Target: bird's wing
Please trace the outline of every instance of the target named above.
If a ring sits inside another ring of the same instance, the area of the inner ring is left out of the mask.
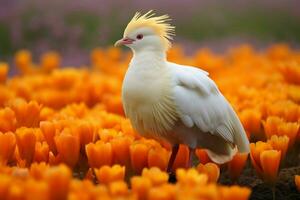
[[[169,63],[169,66],[174,75],[174,85],[173,89],[174,95],[174,101],[177,106],[180,117],[185,126],[190,127],[197,126],[202,132],[206,132],[221,137],[228,142],[232,144],[236,144],[239,151],[242,152],[248,152],[249,147],[245,132],[237,116],[231,106],[219,91],[215,83],[208,77],[208,73],[193,67],[185,66],[181,66],[173,63]]]

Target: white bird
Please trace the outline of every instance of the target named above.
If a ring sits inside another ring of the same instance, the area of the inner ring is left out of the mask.
[[[166,53],[170,46],[175,27],[168,23],[170,19],[168,15],[156,16],[151,10],[143,15],[137,12],[127,26],[124,32],[123,38],[116,42],[115,46],[125,45],[133,50],[133,57],[130,63],[123,82],[122,89],[122,100],[125,113],[138,133],[147,138],[162,139],[171,143],[173,147],[167,170],[170,173],[178,150],[179,144],[184,144],[188,146],[192,153],[197,147],[205,148],[212,161],[221,164],[231,160],[237,151],[244,153],[249,153],[249,142],[239,119],[231,106],[225,98],[220,92],[214,81],[209,78],[209,73],[205,71],[195,67],[181,65],[167,61],[166,57]]]

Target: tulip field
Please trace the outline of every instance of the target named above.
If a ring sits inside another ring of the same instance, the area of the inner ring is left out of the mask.
[[[17,51],[11,63],[0,62],[0,200],[29,200],[33,199],[48,200],[104,200],[117,199],[140,200],[179,200],[200,199],[207,200],[286,199],[293,200],[300,199],[300,51],[283,44],[275,44],[263,50],[259,50],[247,45],[241,45],[218,54],[204,48],[196,50],[190,55],[185,54],[182,47],[176,45],[170,49],[167,56],[169,61],[197,67],[207,71],[236,111],[245,129],[251,144],[249,154],[236,154],[230,162],[220,165],[213,163],[204,149],[197,149],[193,168],[188,168],[189,154],[188,147],[181,145],[173,167],[176,172],[176,180],[170,181],[166,170],[172,147],[166,142],[142,138],[133,128],[129,121],[124,115],[121,98],[122,81],[132,54],[115,47],[93,49],[90,54],[90,62],[83,66],[62,66],[61,62],[63,58],[56,52],[50,51],[43,54],[38,58],[27,50]],[[16,67],[16,72],[9,74],[12,66]]]

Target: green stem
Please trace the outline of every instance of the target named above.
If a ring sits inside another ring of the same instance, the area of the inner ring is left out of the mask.
[[[275,200],[276,187],[274,185],[272,188],[272,192],[273,200]]]

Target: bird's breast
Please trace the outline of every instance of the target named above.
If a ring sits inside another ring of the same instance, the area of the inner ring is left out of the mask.
[[[153,137],[157,138],[161,134],[162,134],[168,130],[171,129],[177,118],[177,114],[173,99],[171,92],[169,81],[170,81],[169,77],[164,74],[140,73],[128,70],[126,74],[123,82],[122,93],[122,97],[123,105],[125,112],[126,116],[130,119],[133,126],[137,131],[145,136],[148,136],[154,133]]]

